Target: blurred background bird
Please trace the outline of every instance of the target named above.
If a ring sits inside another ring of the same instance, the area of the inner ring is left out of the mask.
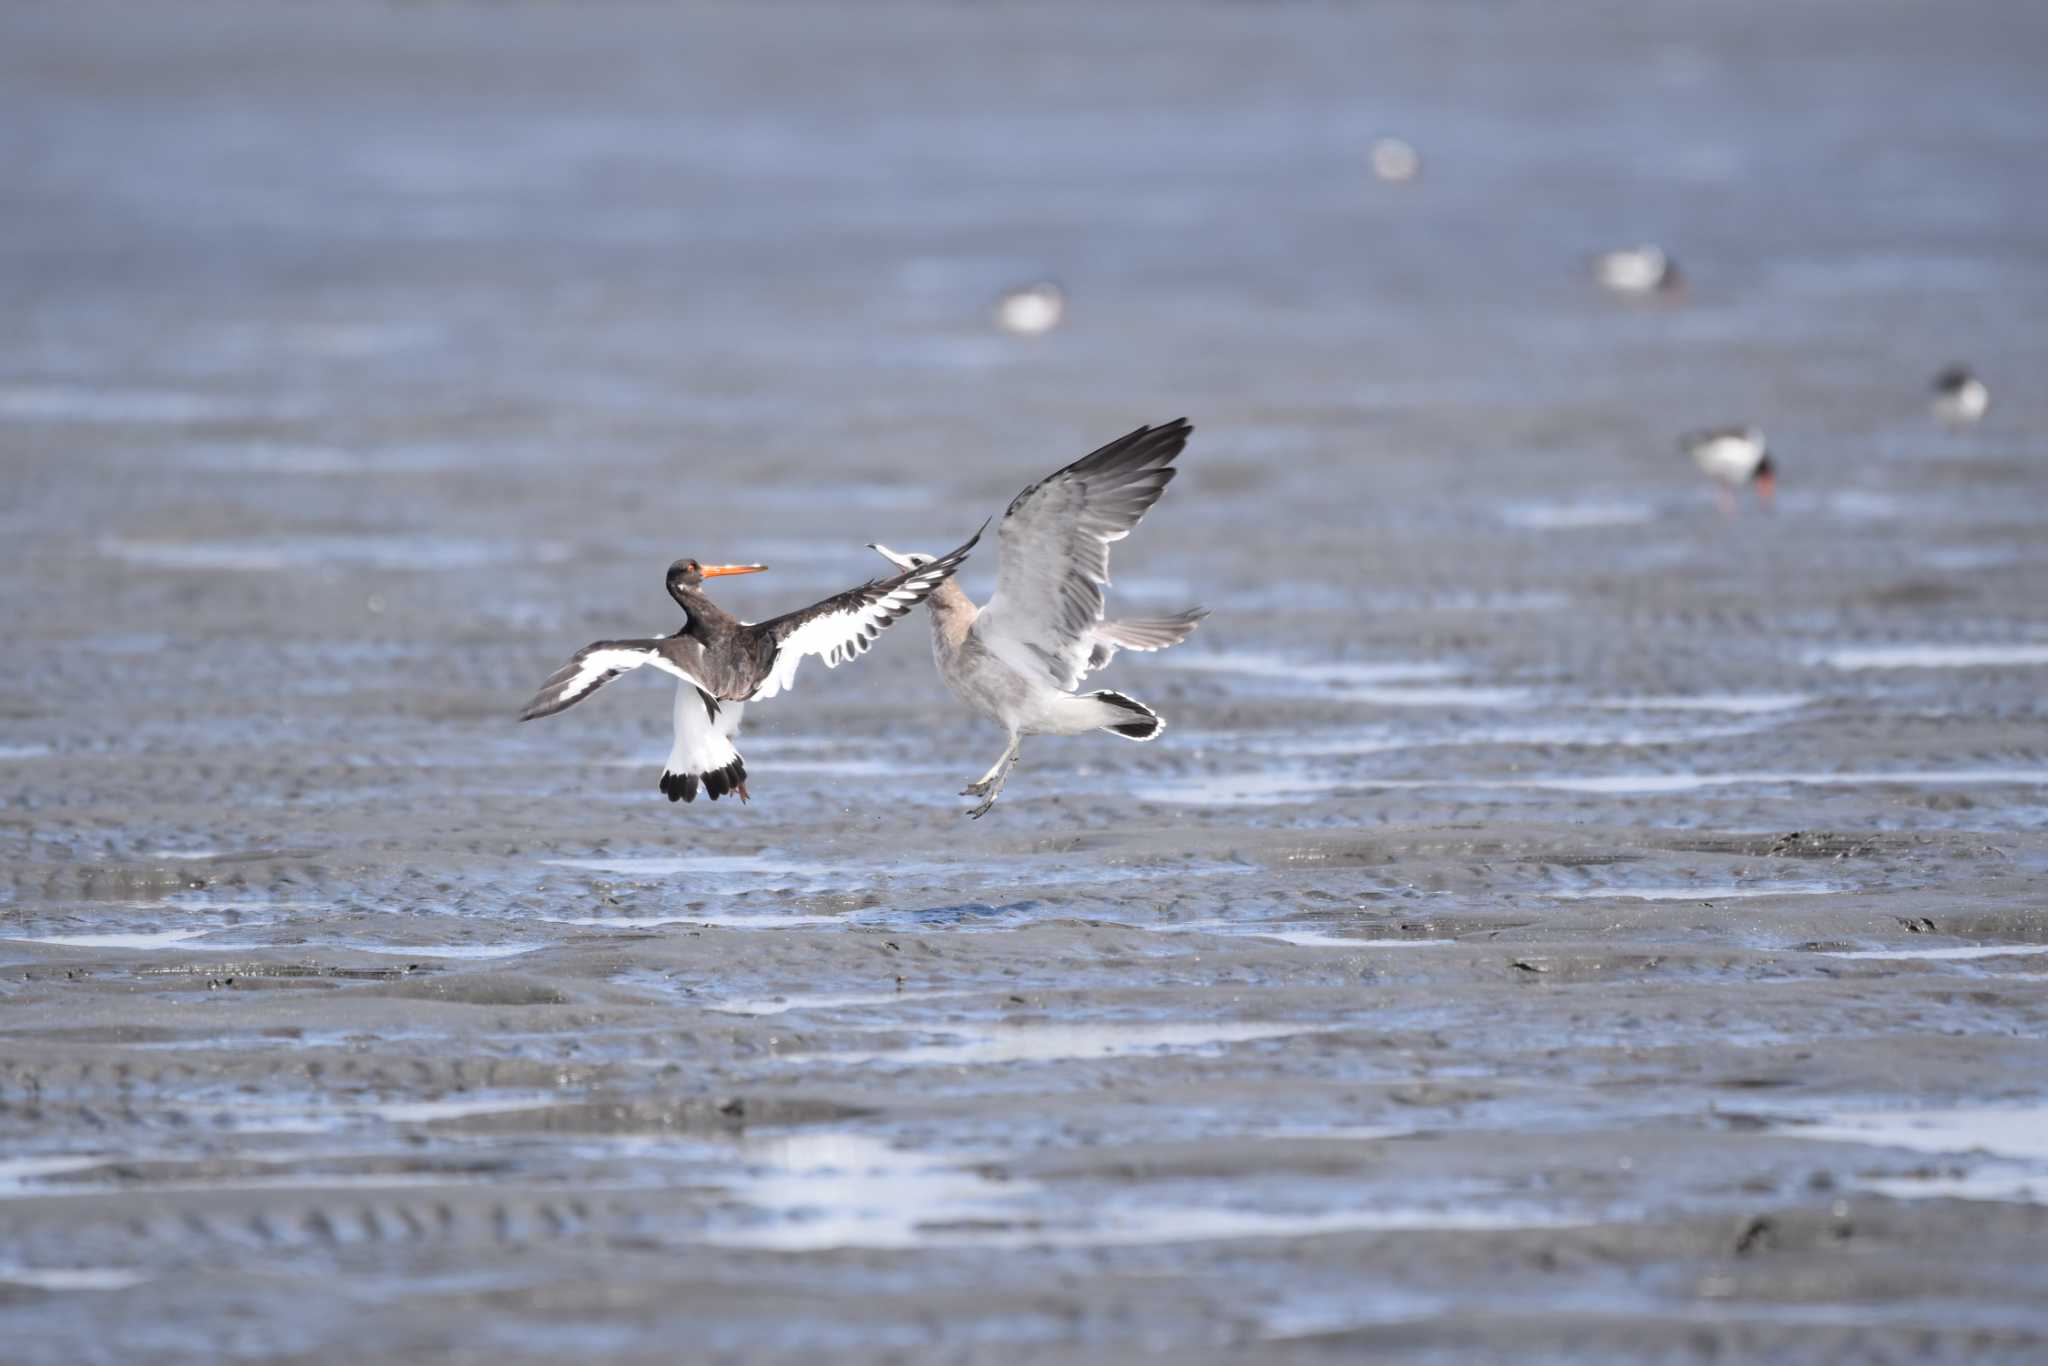
[[[1680,447],[1716,485],[1717,499],[1725,514],[1736,511],[1736,491],[1746,484],[1753,485],[1760,505],[1769,508],[1775,492],[1775,471],[1762,430],[1754,425],[1713,429],[1688,434],[1680,438]]]
[[[1982,419],[1988,409],[1989,395],[1988,386],[1966,367],[1958,365],[1942,370],[1933,383],[1932,410],[1937,418],[1951,427],[1960,428],[1972,425]]]
[[[1611,292],[1624,297],[1640,299],[1659,298],[1670,301],[1681,299],[1686,291],[1686,281],[1676,262],[1659,246],[1647,244],[1603,253],[1594,260],[1594,275],[1600,285]]]
[[[1391,183],[1404,183],[1415,179],[1421,168],[1421,158],[1416,148],[1406,140],[1398,137],[1379,137],[1372,143],[1369,153],[1372,168],[1377,179]]]
[[[996,322],[1001,329],[1015,335],[1040,335],[1055,329],[1063,319],[1065,307],[1065,293],[1058,284],[1050,281],[1041,281],[1005,291],[999,298],[995,307]]]

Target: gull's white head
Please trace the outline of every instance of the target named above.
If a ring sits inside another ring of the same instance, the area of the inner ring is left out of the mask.
[[[918,552],[899,552],[879,543],[870,543],[869,547],[887,559],[901,570],[908,571],[934,562],[935,556]]]

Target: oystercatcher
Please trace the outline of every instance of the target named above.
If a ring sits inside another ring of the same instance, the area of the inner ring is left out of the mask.
[[[1954,428],[1967,427],[1982,419],[1988,408],[1989,394],[1987,386],[1964,366],[1952,366],[1939,373],[1934,382],[1932,407],[1935,417]]]
[[[1717,498],[1724,512],[1733,514],[1736,504],[1735,491],[1745,484],[1754,484],[1760,504],[1770,506],[1775,490],[1775,473],[1763,432],[1755,426],[1721,428],[1693,433],[1680,438],[1680,448],[1717,484]]]
[[[948,555],[929,559],[888,579],[873,581],[786,615],[757,624],[740,621],[713,603],[701,589],[707,578],[763,572],[764,564],[704,564],[684,558],[670,565],[665,586],[686,617],[680,630],[662,637],[600,641],[584,647],[549,678],[520,714],[522,722],[563,711],[627,670],[650,665],[678,679],[674,707],[674,743],[658,784],[671,801],[693,802],[701,785],[712,801],[732,792],[749,801],[746,770],[735,744],[745,703],[770,699],[791,686],[802,659],[815,654],[832,668],[865,652],[880,631],[905,615],[948,579],[980,538],[978,533]]]

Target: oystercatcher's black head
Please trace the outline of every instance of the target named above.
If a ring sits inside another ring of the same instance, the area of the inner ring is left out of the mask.
[[[1956,395],[1972,382],[1973,376],[1970,370],[1965,366],[1955,365],[1946,368],[1939,373],[1934,382],[1934,391],[1939,395]]]
[[[769,567],[763,564],[729,564],[705,565],[694,559],[677,559],[668,569],[666,582],[672,592],[678,588],[697,588],[706,578],[762,572]]]

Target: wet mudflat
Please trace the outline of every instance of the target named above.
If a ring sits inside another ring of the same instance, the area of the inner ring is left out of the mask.
[[[2048,1348],[2048,536],[2044,181],[2013,172],[2048,113],[2031,6],[1643,9],[1630,24],[1563,22],[1549,7],[1074,11],[720,9],[16,6],[0,22],[8,172],[0,186],[0,436],[9,475],[0,781],[0,1317],[10,1359],[1224,1359],[2038,1359]],[[546,723],[509,721],[534,684],[583,641],[666,628],[660,569],[677,554],[771,562],[722,598],[756,618],[880,572],[864,542],[950,546],[1032,477],[1133,426],[1187,412],[1198,425],[1181,480],[1118,556],[1117,605],[1215,610],[1190,645],[1106,676],[1168,717],[1160,742],[1033,741],[996,812],[969,824],[954,793],[1000,751],[932,677],[922,616],[747,718],[752,807],[662,802],[668,687],[639,676]],[[1670,446],[1680,428],[1762,420],[1784,467],[1778,511],[1722,520]],[[1585,257],[1646,235],[1673,247],[1696,282],[1683,309],[1628,310],[1591,290]],[[1992,416],[1965,435],[1928,422],[1925,377],[1962,356],[1993,382]],[[990,329],[996,291],[1050,273],[1068,288],[1068,324],[1033,340]],[[1363,149],[1391,131],[1423,151],[1416,182],[1375,183]]]

